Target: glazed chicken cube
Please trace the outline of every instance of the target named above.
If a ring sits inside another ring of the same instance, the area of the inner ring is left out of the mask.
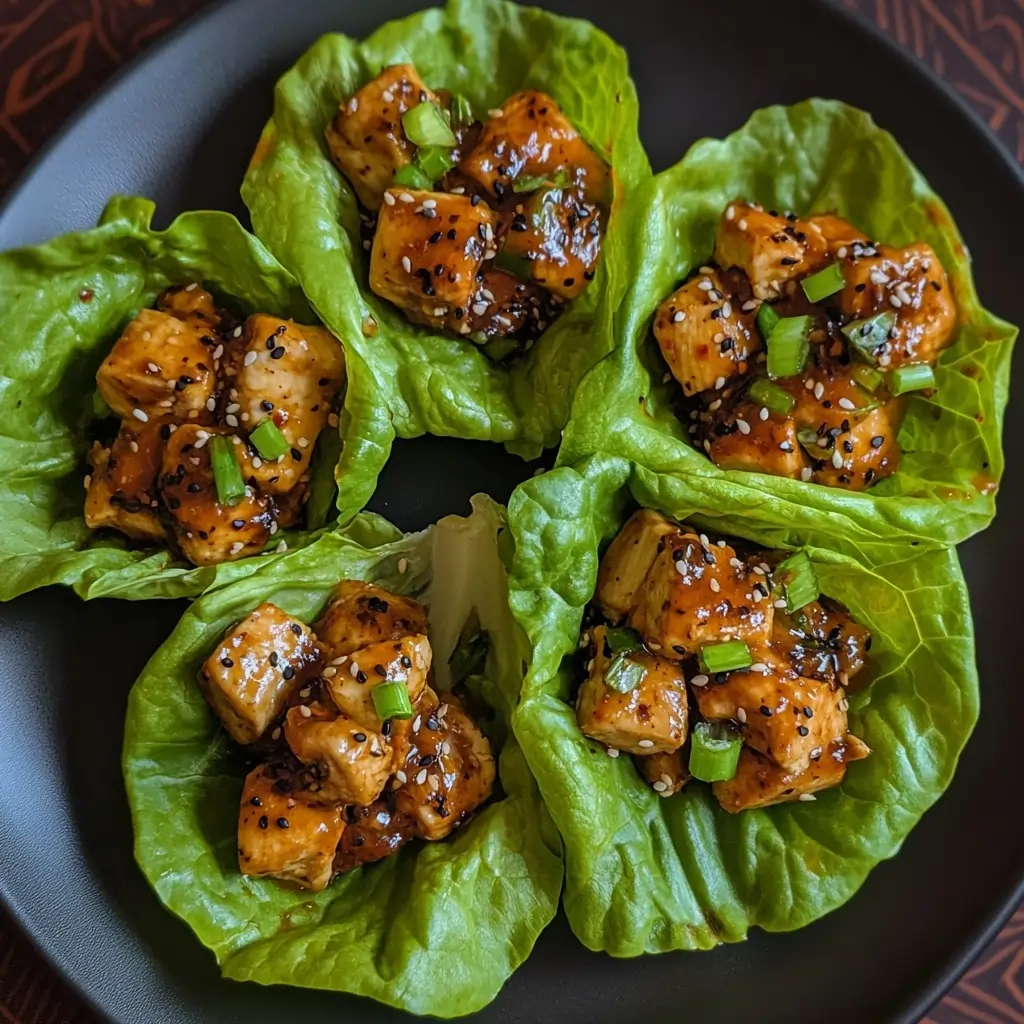
[[[459,169],[499,200],[512,190],[514,182],[519,178],[540,177],[553,180],[559,170],[566,171],[571,183],[581,187],[588,202],[608,202],[611,182],[608,167],[579,134],[550,96],[536,91],[524,91],[509,97],[484,125],[476,145],[460,162]]]
[[[885,245],[877,245],[867,251],[876,255],[848,258],[844,265],[845,286],[839,298],[840,308],[849,320],[866,318],[881,312],[895,312],[896,321],[885,344],[876,352],[880,366],[891,368],[912,363],[934,363],[943,349],[951,343],[957,320],[955,301],[942,264],[930,245],[919,242],[902,249]]]
[[[471,306],[485,252],[493,252],[493,229],[491,212],[485,203],[473,204],[468,196],[397,188],[388,190],[380,212],[372,248],[369,277],[371,288],[376,294],[400,307],[412,321],[434,327],[460,329]]]
[[[165,531],[155,511],[156,481],[161,464],[163,444],[161,432],[167,428],[157,422],[143,423],[134,419],[121,422],[119,433],[108,450],[96,442],[88,457],[92,470],[89,479],[84,514],[87,526],[94,529],[105,527],[113,528],[136,540],[157,541],[164,539]]]
[[[211,421],[207,403],[216,393],[216,374],[213,353],[220,341],[199,321],[179,319],[169,314],[152,309],[142,309],[126,327],[97,372],[97,386],[105,402],[121,418],[141,422],[164,417],[201,422]]]
[[[652,648],[681,656],[697,653],[702,646],[737,639],[750,643],[767,641],[770,635],[773,609],[765,579],[737,560],[731,546],[705,546],[698,536],[681,529],[667,537],[649,572],[638,603],[629,621]]]
[[[640,508],[630,518],[612,541],[600,562],[596,592],[596,598],[605,617],[613,621],[618,621],[633,611],[640,599],[640,590],[649,571],[664,545],[664,540],[678,531],[679,525],[654,510]]]
[[[272,461],[262,460],[254,450],[246,450],[243,477],[263,493],[278,495],[289,493],[307,471],[318,435],[327,425],[334,401],[345,381],[344,349],[330,332],[323,327],[306,326],[265,314],[257,314],[247,318],[242,336],[228,345],[223,372],[229,383],[225,419],[226,425],[254,430],[264,419],[271,419],[287,440],[291,451]]]
[[[766,300],[780,298],[786,283],[803,277],[823,267],[827,261],[827,246],[821,231],[811,222],[792,217],[781,216],[774,211],[765,211],[763,207],[737,199],[729,205],[719,223],[715,247],[715,259],[722,268],[738,267],[748,276],[756,298]]]
[[[786,658],[798,675],[844,686],[862,670],[867,652],[871,645],[871,636],[867,629],[853,620],[849,613],[826,599],[809,603],[794,614],[778,609],[775,614],[771,642],[773,648]]]
[[[325,132],[328,149],[332,160],[352,185],[361,203],[371,211],[380,208],[384,194],[399,169],[412,161],[417,148],[406,138],[402,122],[402,115],[422,102],[438,103],[438,99],[423,83],[412,64],[399,64],[387,68],[343,103]]]
[[[165,290],[158,298],[155,305],[158,310],[168,313],[186,322],[194,321],[197,328],[208,332],[215,331],[221,322],[221,316],[216,308],[212,294],[194,283],[186,286],[176,286]]]
[[[481,334],[486,339],[516,334],[532,322],[540,330],[546,326],[546,309],[550,304],[550,298],[537,283],[523,281],[507,271],[492,267],[482,271],[482,276],[478,275],[478,286],[473,293],[467,317],[458,327],[460,334],[472,333],[476,341]],[[491,264],[485,263],[483,267],[488,268]]]
[[[261,765],[247,775],[241,798],[238,827],[238,862],[241,873],[246,876],[275,878],[314,891],[322,891],[330,882],[334,857],[345,827],[339,806],[311,803],[289,791],[284,791],[275,784],[284,777],[267,765]]]
[[[414,820],[416,833],[421,838],[431,841],[442,839],[471,816],[491,795],[496,772],[494,759],[489,742],[473,721],[451,697],[435,713],[437,729],[430,729],[425,718],[413,729],[413,738],[400,773],[395,775],[401,786],[393,792],[396,810],[407,814]]]
[[[372,863],[389,856],[414,837],[415,822],[411,815],[394,810],[389,800],[380,800],[364,808],[353,806],[346,808],[347,823],[334,860],[334,871],[340,874],[366,864]]]
[[[377,713],[372,696],[373,688],[381,683],[395,681],[404,682],[412,705],[416,704],[424,688],[431,664],[431,649],[429,639],[424,635],[412,635],[398,640],[369,645],[355,652],[340,666],[330,665],[324,674],[330,694],[338,708],[360,725],[374,732],[381,732],[384,724]]]
[[[726,470],[764,473],[796,479],[809,478],[811,463],[799,443],[797,422],[793,417],[772,412],[762,418],[762,407],[743,391],[736,395],[727,397],[705,425],[704,437],[707,442],[703,447],[715,465]]]
[[[294,755],[306,765],[314,766],[320,782],[319,794],[322,799],[365,806],[373,802],[381,793],[391,772],[391,753],[377,733],[370,732],[347,716],[319,702],[291,707],[285,717],[284,736]]]
[[[750,356],[762,348],[761,338],[754,326],[756,308],[744,312],[741,306],[751,304],[741,300],[730,287],[727,276],[718,271],[698,275],[685,283],[659,307],[655,317],[653,329],[664,359],[687,396],[703,391],[720,390],[727,381],[746,372]]]
[[[330,650],[332,657],[345,656],[370,645],[428,632],[428,621],[426,609],[414,599],[393,594],[373,584],[355,580],[345,580],[337,585],[323,614],[316,626],[316,631],[322,645]]]
[[[693,688],[700,712],[706,719],[738,722],[745,742],[791,773],[804,771],[814,756],[846,736],[847,728],[844,691],[819,680],[803,678],[770,648],[760,646],[750,649],[755,661],[750,669],[718,674],[705,684]]]
[[[831,259],[845,259],[855,245],[862,247],[869,247],[870,241],[859,229],[844,219],[833,213],[812,215],[806,220],[821,233],[827,247],[828,255]]]
[[[305,625],[271,603],[263,603],[229,631],[204,664],[200,676],[201,688],[229,734],[240,744],[256,742],[284,709],[291,695],[315,674],[320,657],[313,635]]]
[[[645,670],[643,677],[633,689],[623,693],[606,683],[605,674],[615,655],[607,643],[605,626],[598,626],[593,629],[594,656],[586,679],[580,689],[577,701],[577,719],[582,733],[608,747],[640,755],[678,750],[686,741],[688,724],[688,697],[682,669],[678,663],[641,650],[625,657]]]
[[[682,790],[691,779],[685,747],[671,752],[664,752],[635,757],[636,764],[641,775],[660,796],[669,797]]]
[[[599,207],[586,203],[579,188],[541,188],[523,200],[522,209],[514,214],[504,239],[503,252],[509,256],[528,261],[531,280],[567,301],[579,296],[593,278],[600,250],[603,226]]]
[[[722,807],[730,813],[765,807],[780,803],[799,800],[817,792],[840,784],[843,780],[847,763],[867,757],[870,753],[869,748],[855,736],[847,735],[844,741],[832,745],[802,771],[790,772],[748,747],[744,747],[741,753],[736,774],[731,780],[712,783],[712,791]]]
[[[177,543],[185,557],[196,565],[209,565],[242,558],[262,552],[271,535],[274,520],[269,500],[246,487],[246,495],[237,505],[229,506],[220,504],[210,460],[208,438],[218,434],[233,436],[229,430],[185,424],[173,432],[165,447],[160,483],[163,500],[173,524]],[[235,453],[241,463],[244,447],[236,437]]]

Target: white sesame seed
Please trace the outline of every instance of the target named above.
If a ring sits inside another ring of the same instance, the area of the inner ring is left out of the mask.
[[[671,786],[673,782],[672,778],[667,774],[661,774],[660,781],[664,782],[666,786]]]
[[[709,680],[708,676],[704,674],[697,674],[690,681],[691,685],[699,687],[702,687],[708,684]]]
[[[751,312],[758,308],[758,303],[754,300],[748,300],[742,304],[741,309],[742,312]]]
[[[838,403],[840,407],[846,410],[854,410],[858,407],[849,399],[844,397],[839,399]]]
[[[759,413],[759,418],[763,421],[767,421],[769,417],[770,413],[767,407],[762,407]]]
[[[410,258],[407,256],[403,256],[401,259],[402,266],[406,273],[411,273],[412,267]]]
[[[720,390],[724,387],[725,383],[725,376],[719,376],[716,380],[714,386],[715,390]]]
[[[725,340],[725,335],[723,332],[719,332],[714,335],[713,341],[719,344]]]
[[[722,403],[721,399],[715,399],[709,406],[709,411],[713,412],[717,411],[721,407]]]
[[[698,283],[698,288],[703,291],[710,291],[713,287],[713,282],[709,278],[703,277]]]
[[[222,357],[224,349],[223,344],[219,344],[214,350],[213,355],[214,360],[218,360]]]
[[[286,540],[281,540],[275,549],[275,553],[284,553],[288,550],[288,546]]]
[[[156,364],[151,361],[148,365],[149,371],[153,373],[160,373],[160,367]]]
[[[279,527],[277,521],[272,522],[269,528],[269,533],[271,536],[275,535],[278,531]]]
[[[876,269],[872,269],[869,276],[871,283],[881,286],[887,284],[889,280],[886,274]]]
[[[395,774],[396,778],[401,784],[405,784],[408,780],[406,773],[402,770],[398,770]]]
[[[735,215],[735,206],[731,205],[727,207],[726,214],[726,220],[730,221],[734,219]]]
[[[701,544],[705,549],[710,547],[709,537],[704,533],[699,534],[699,539]]]
[[[840,259],[845,259],[848,253],[847,247],[843,246],[837,250],[837,257]]]
[[[717,542],[717,546],[721,549],[726,549],[727,545],[726,541],[724,539]]]
[[[730,566],[738,569],[742,568],[743,564],[738,558],[734,556],[729,561]]]
[[[488,306],[486,302],[477,302],[472,307],[474,314],[478,315],[482,315],[486,313]]]
[[[487,111],[490,117],[494,117],[498,118],[504,115],[503,109],[499,108],[493,108]]]
[[[302,716],[307,718],[311,717],[312,713],[310,708],[305,705],[300,705],[299,709]]]
[[[824,395],[825,388],[823,383],[819,381],[815,384],[813,393],[816,400],[821,400]]]
[[[229,414],[234,414],[240,411],[240,405],[237,403],[232,403],[226,407],[225,412]]]
[[[421,785],[425,783],[427,776],[427,770],[428,769],[424,768],[419,771],[415,777],[416,784]]]
[[[736,716],[737,720],[742,724],[745,724],[747,721],[747,715],[745,710],[741,707],[737,709]]]
[[[595,659],[590,659],[587,664],[586,669],[587,672],[590,673],[592,672],[595,665]]]
[[[711,449],[711,445],[710,440],[704,438],[703,445],[706,452],[710,454]]]
[[[350,665],[350,673],[353,678],[357,678],[359,674],[360,670],[358,663],[353,660]]]
[[[152,333],[147,330],[142,333],[143,340],[149,342],[152,338]]]
[[[772,602],[775,608],[785,609],[787,606],[787,601],[783,599],[779,599]]]
[[[672,378],[671,372],[667,371],[663,374],[661,381],[663,384],[667,384]]]
[[[168,399],[169,400],[164,400],[157,403],[159,407],[164,408],[171,408],[174,404],[172,400]]]
[[[744,219],[742,219],[736,224],[740,231],[745,231],[747,228],[747,221]]]
[[[737,418],[735,422],[741,434],[745,435],[749,435],[751,431],[750,425],[744,419]]]
[[[244,547],[244,542],[239,541],[232,544],[230,550],[230,554],[234,555],[242,551]]]
[[[617,758],[621,752],[618,749],[609,747],[606,750],[607,755],[612,758]]]
[[[768,666],[764,663],[756,662],[751,664],[749,671],[759,673],[763,675],[767,675],[769,671]]]
[[[417,715],[413,722],[412,727],[412,731],[417,734],[420,730],[422,725],[422,715]]]
[[[678,311],[673,315],[672,322],[677,323],[682,322],[685,318],[686,314],[682,311]]]
[[[439,317],[444,316],[447,312],[447,307],[445,306],[434,307],[433,314],[435,317]]]
[[[727,301],[722,304],[721,311],[723,317],[726,318],[730,317],[732,312],[732,307],[730,302]]]
[[[399,200],[405,203],[410,203],[414,202],[414,197],[410,194],[406,192],[399,193]]]
[[[247,367],[252,365],[257,359],[257,353],[254,351],[249,351],[245,356],[243,361],[243,365]]]
[[[846,712],[849,707],[849,703],[847,699],[843,697],[838,703],[839,710]]]
[[[359,105],[357,97],[353,96],[350,99],[347,105],[347,112],[350,114],[354,114],[358,109],[358,105]]]
[[[719,593],[721,588],[719,582],[713,576],[709,581],[709,585],[711,589],[714,593]]]
[[[252,464],[255,469],[258,469],[262,467],[263,463],[262,459],[258,456],[254,456],[252,460]]]
[[[331,665],[338,666],[342,665],[348,660],[348,656],[341,656],[334,659],[330,662]]]
[[[335,677],[337,673],[337,669],[333,667],[328,666],[323,670],[322,674],[324,677],[329,679]]]
[[[339,424],[339,419],[338,415],[334,413],[330,413],[327,418],[328,425],[333,428],[337,428]]]
[[[394,102],[394,96],[392,90],[384,90],[381,95],[383,100],[388,103]]]
[[[271,734],[272,740],[276,740],[280,739],[282,733],[282,729],[280,727],[276,727]]]
[[[804,482],[809,482],[811,479],[813,474],[813,470],[809,467],[805,467],[801,469],[801,480]]]
[[[647,739],[642,739],[638,741],[638,746],[646,749],[651,748],[655,745],[653,740]]]
[[[237,427],[239,422],[236,416],[232,415],[226,415],[225,420],[226,424],[231,427]]]
[[[665,792],[668,787],[664,781],[659,780],[652,783],[652,787],[656,792],[661,793]]]
[[[895,308],[900,308],[902,304],[901,300],[894,294],[889,296],[889,300],[890,304]]]
[[[722,295],[716,289],[712,288],[708,293],[708,298],[713,302],[718,302],[722,300]]]
[[[422,201],[422,206],[427,209],[431,209],[436,208],[437,204],[436,199],[426,199]]]
[[[391,206],[395,205],[395,199],[393,195],[389,192],[384,192],[384,201],[387,205]]]
[[[133,416],[137,419],[142,422],[148,422],[149,418],[146,412],[137,408],[133,410]]]
[[[678,572],[682,575],[686,575],[687,568],[686,564],[683,560],[679,560],[675,562],[675,567]]]
[[[305,448],[309,446],[309,440],[304,437],[300,437],[297,441],[298,446],[301,448]]]
[[[139,447],[137,442],[133,440],[130,443],[130,447],[133,453],[137,453],[139,451]]]
[[[243,332],[242,326],[237,326],[232,333],[233,338],[237,338],[241,336]]]
[[[84,478],[84,487],[88,490],[92,482],[92,478],[91,474],[87,474]]]
[[[843,468],[844,462],[842,454],[837,449],[832,456],[832,463],[835,468],[838,469]]]
[[[299,690],[298,696],[304,699],[309,697],[311,692],[310,688],[307,687]]]
[[[446,756],[450,755],[451,751],[451,746],[450,742],[446,740],[441,745],[441,752]]]
[[[811,802],[816,801],[816,796],[811,793],[804,793],[799,795],[798,800],[801,802]]]
[[[403,557],[398,560],[397,567],[399,574],[403,574],[406,572],[408,565],[407,559]]]

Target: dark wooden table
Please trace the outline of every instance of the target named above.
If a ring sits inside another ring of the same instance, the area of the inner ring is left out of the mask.
[[[112,73],[168,29],[208,4],[211,0],[0,0],[0,197],[9,188],[33,154]],[[1024,161],[1024,0],[845,0],[859,15],[872,20],[954,86],[984,118],[1018,160]],[[1006,928],[922,1024],[1024,1024],[1024,911],[1021,907]],[[0,1020],[12,1024],[96,1024],[96,1017],[33,950],[14,924],[0,913]]]

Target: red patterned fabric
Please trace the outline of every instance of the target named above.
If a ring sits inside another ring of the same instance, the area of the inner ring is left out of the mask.
[[[110,75],[162,33],[207,4],[210,0],[0,0],[0,196],[12,184],[31,156]],[[980,113],[1018,159],[1024,161],[1024,0],[844,0],[847,6],[870,19],[942,75]],[[921,1024],[1024,1024],[1024,907],[955,987]],[[98,1024],[97,1018],[42,960],[7,917],[0,915],[0,1021],[9,1024]]]

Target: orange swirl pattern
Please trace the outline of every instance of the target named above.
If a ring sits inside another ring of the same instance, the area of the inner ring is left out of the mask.
[[[162,33],[203,6],[210,0],[0,0],[0,198],[35,152],[110,75]],[[946,79],[976,109],[1019,160],[1024,161],[1024,0],[844,0],[847,6],[871,20]],[[920,1024],[1024,1024],[1024,911],[1023,907],[950,993]],[[7,1024],[100,1024],[97,1018],[37,954],[10,919],[0,914],[0,1022]]]

